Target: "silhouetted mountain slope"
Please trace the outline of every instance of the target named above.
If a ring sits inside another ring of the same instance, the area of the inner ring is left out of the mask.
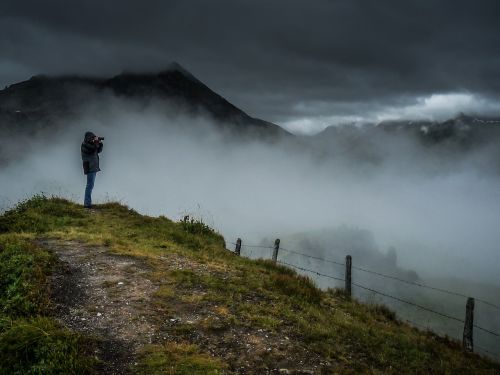
[[[184,109],[192,113],[208,113],[219,123],[229,129],[238,132],[256,131],[260,136],[276,136],[289,134],[284,130],[272,123],[251,117],[206,86],[178,64],[174,63],[167,69],[156,74],[124,73],[109,79],[72,76],[53,77],[36,76],[26,81],[14,84],[0,91],[0,120],[2,124],[13,124],[15,129],[25,128],[29,130],[51,125],[59,119],[76,114],[82,106],[96,100],[102,100],[102,95],[111,94],[119,98],[129,99],[146,104],[152,101]]]

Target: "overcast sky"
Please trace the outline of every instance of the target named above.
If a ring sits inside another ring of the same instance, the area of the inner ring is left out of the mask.
[[[500,114],[500,2],[496,0],[465,1],[459,0],[385,0],[381,1],[333,0],[299,1],[293,0],[198,0],[110,1],[2,0],[0,4],[0,85],[4,86],[40,73],[51,74],[73,73],[110,76],[125,71],[155,71],[167,66],[172,61],[177,61],[210,87],[253,116],[272,121],[296,132],[315,132],[328,125],[351,121],[380,120],[400,117],[445,119],[459,112],[479,112],[490,115]]]

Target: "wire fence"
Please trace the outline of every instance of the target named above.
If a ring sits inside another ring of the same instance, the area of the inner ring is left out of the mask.
[[[406,322],[411,325],[422,330],[425,330],[432,333],[433,334],[443,337],[449,337],[449,335],[445,332],[441,330],[437,330],[436,328],[432,328],[427,325],[421,324],[414,321],[413,320],[405,319]],[[482,346],[475,344],[475,348],[484,353],[490,356],[500,360],[500,352],[496,352]]]
[[[471,297],[462,293],[461,293],[416,282],[403,279],[397,276],[389,275],[379,272],[356,266],[352,266],[353,269],[361,271],[367,273],[385,278],[390,279],[401,282],[407,284],[419,287],[452,295],[458,296],[466,298]],[[293,250],[289,250],[285,248],[280,247],[280,251],[282,250],[291,253],[303,256],[304,257],[342,266],[346,264],[341,262],[310,255],[300,252]],[[491,302],[475,297],[475,300],[490,306],[496,309],[500,310],[500,306]]]
[[[287,249],[279,246],[279,240],[276,246],[250,245],[231,242],[232,246],[273,250],[276,252],[275,259],[276,263],[304,272],[328,279],[345,282],[347,277],[340,277],[310,269],[281,259],[277,259],[278,250],[297,255],[325,263],[333,264],[345,267],[347,263],[339,261],[316,256],[299,251]],[[356,282],[349,281],[350,285],[354,286],[361,289],[430,313],[458,323],[465,324],[466,320],[450,315],[422,305],[418,303],[381,291]],[[348,265],[354,269],[372,275],[396,281],[401,283],[460,297],[469,298],[471,296],[459,292],[404,279],[400,277],[373,270],[367,268]],[[500,338],[500,333],[473,323],[473,327],[495,338]],[[474,345],[483,352],[500,359],[500,354],[482,346]],[[499,305],[484,299],[474,298],[477,301],[500,311]],[[415,326],[422,326],[422,325],[408,320],[409,323]]]

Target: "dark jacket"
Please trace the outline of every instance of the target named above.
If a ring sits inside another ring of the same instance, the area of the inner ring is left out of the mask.
[[[96,172],[100,171],[99,164],[99,158],[98,154],[103,150],[103,146],[102,142],[95,143],[94,140],[96,136],[91,132],[87,132],[81,146],[81,156],[82,156],[84,175],[92,172]]]

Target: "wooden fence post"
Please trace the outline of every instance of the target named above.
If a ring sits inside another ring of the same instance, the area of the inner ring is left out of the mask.
[[[242,242],[241,238],[238,238],[236,242],[235,250],[235,254],[238,256],[240,256],[241,250],[241,246]]]
[[[469,297],[467,300],[466,309],[466,313],[464,326],[463,337],[463,348],[465,352],[473,352],[473,331],[474,321],[473,323],[474,317],[474,298]]]
[[[278,254],[280,243],[280,239],[276,239],[274,245],[273,253],[272,258],[273,262],[276,263],[277,261]]]
[[[348,254],[345,259],[346,259],[345,264],[346,267],[345,272],[345,292],[348,297],[351,297],[352,292],[351,289],[351,275],[352,261],[352,257]]]

